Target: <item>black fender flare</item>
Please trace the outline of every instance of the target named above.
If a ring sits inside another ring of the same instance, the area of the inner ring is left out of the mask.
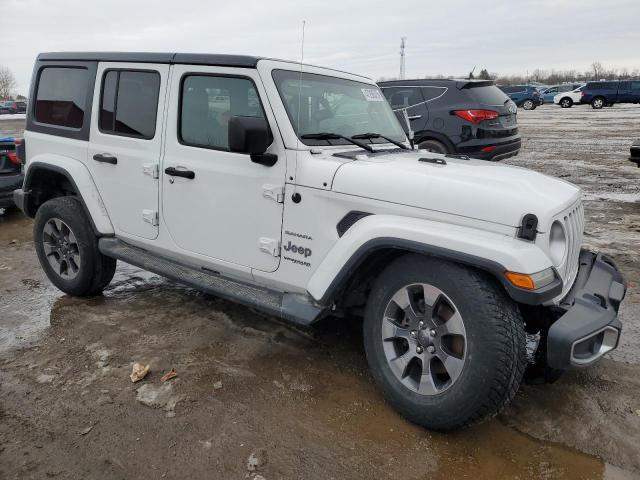
[[[385,249],[395,249],[408,253],[416,253],[431,256],[461,264],[487,272],[495,278],[505,289],[507,293],[515,302],[530,305],[540,305],[554,298],[561,293],[563,286],[562,280],[554,268],[555,278],[551,284],[534,291],[523,289],[512,285],[506,278],[504,274],[507,270],[504,266],[494,261],[465,253],[440,247],[403,239],[387,237],[373,239],[366,242],[358,248],[336,275],[319,301],[323,305],[331,305],[346,286],[353,273],[372,255],[377,251]]]

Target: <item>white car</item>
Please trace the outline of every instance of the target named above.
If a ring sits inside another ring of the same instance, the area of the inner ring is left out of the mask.
[[[585,84],[573,90],[568,92],[562,92],[554,96],[553,103],[559,105],[563,108],[571,108],[575,104],[580,104],[582,95],[582,90],[585,86]]]
[[[495,415],[515,396],[527,365],[525,332],[541,334],[534,362],[545,373],[589,365],[617,346],[622,326],[616,314],[626,290],[621,274],[607,257],[581,249],[584,222],[580,190],[569,183],[521,168],[411,148],[402,128],[376,84],[371,79],[334,70],[265,58],[225,55],[138,53],[41,53],[35,65],[25,137],[26,161],[24,186],[13,197],[27,215],[34,217],[34,243],[41,265],[52,283],[69,295],[97,296],[113,278],[117,259],[301,325],[309,325],[328,315],[362,317],[365,349],[372,375],[389,402],[411,421],[438,430],[456,429]]]

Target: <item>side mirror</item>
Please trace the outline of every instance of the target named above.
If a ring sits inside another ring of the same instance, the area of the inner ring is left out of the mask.
[[[228,131],[228,142],[230,151],[232,152],[249,154],[253,162],[268,166],[273,166],[277,160],[277,155],[265,153],[267,149],[272,142],[272,139],[267,122],[264,118],[243,116],[233,116],[229,118]]]

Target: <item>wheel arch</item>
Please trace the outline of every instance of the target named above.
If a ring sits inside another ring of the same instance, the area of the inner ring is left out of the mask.
[[[77,197],[90,221],[94,232],[101,235],[109,235],[114,233],[113,226],[94,182],[86,166],[77,160],[62,156],[52,155],[45,158],[35,157],[29,161],[25,175],[23,190],[25,197],[23,205],[24,213],[30,217],[34,217],[38,209],[43,203],[52,198],[72,195]]]
[[[430,140],[434,140],[439,142],[443,144],[449,151],[449,153],[455,153],[457,150],[455,146],[451,141],[445,134],[428,130],[414,133],[416,137],[415,144],[418,145],[422,142]]]
[[[332,249],[309,281],[307,288],[312,297],[322,305],[329,306],[343,301],[354,306],[366,298],[367,284],[391,262],[400,256],[412,253],[430,256],[460,264],[483,271],[495,278],[513,300],[519,303],[539,305],[558,296],[563,286],[558,276],[554,283],[537,291],[529,291],[511,285],[503,274],[508,270],[523,273],[535,273],[551,266],[549,259],[538,247],[530,243],[496,234],[493,240],[487,234],[467,227],[442,224],[438,222],[402,217],[394,226],[390,216],[384,219],[373,216],[364,218],[348,231]],[[376,221],[386,223],[382,228],[368,227],[365,223],[372,224]],[[414,230],[415,226],[421,226],[421,231]],[[361,230],[363,234],[359,234],[356,229]]]

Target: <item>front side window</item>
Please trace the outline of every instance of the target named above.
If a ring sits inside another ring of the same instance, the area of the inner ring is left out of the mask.
[[[89,81],[89,73],[86,68],[54,67],[45,67],[40,72],[36,96],[35,111],[35,120],[40,123],[76,129],[81,129],[83,124]]]
[[[326,140],[302,138],[306,135],[322,133],[336,134],[347,137],[369,133],[379,134],[400,142],[406,141],[406,136],[384,96],[376,85],[329,76],[284,70],[274,70],[272,76],[295,132],[305,145],[349,144],[345,139]],[[387,143],[382,137],[370,141],[377,143]]]
[[[99,117],[99,128],[104,133],[146,139],[152,139],[155,135],[157,111],[160,83],[160,75],[154,71],[107,70],[103,78],[101,102]]]
[[[254,83],[248,78],[192,74],[185,76],[182,83],[179,128],[179,134],[181,142],[188,145],[228,151],[228,124],[231,116],[247,116],[265,118],[264,113]]]

